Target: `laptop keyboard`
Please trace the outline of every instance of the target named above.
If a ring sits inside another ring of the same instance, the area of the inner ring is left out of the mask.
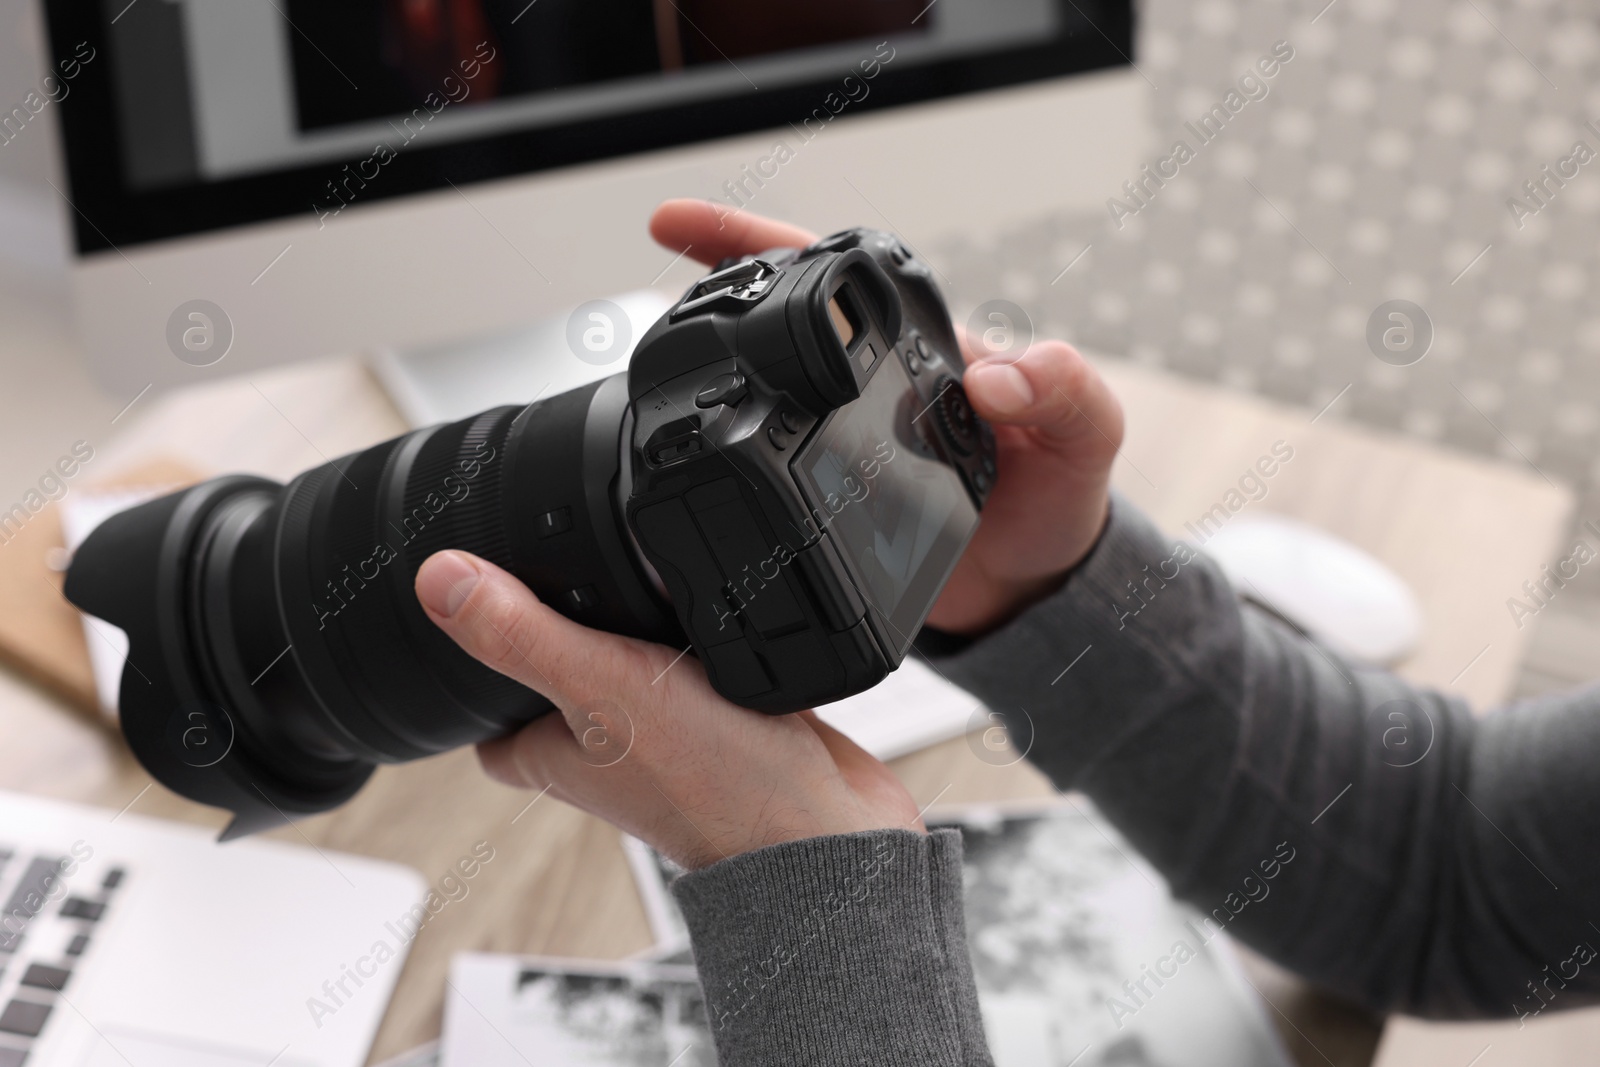
[[[0,892],[5,902],[0,914],[0,1033],[0,1067],[22,1067],[57,1008],[70,1011],[70,1005],[63,1005],[76,970],[126,875],[123,867],[114,867],[94,884],[86,884],[69,849],[60,854],[23,854],[0,845]]]

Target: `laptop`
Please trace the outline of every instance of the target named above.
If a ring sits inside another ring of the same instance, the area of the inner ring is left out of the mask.
[[[219,845],[205,829],[0,792],[0,1067],[359,1067],[364,1063],[407,954],[410,911],[427,893],[422,876],[396,864],[259,839]]]

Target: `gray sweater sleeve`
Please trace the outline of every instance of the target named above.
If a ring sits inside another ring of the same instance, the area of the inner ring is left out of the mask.
[[[1256,949],[1310,979],[1371,1007],[1441,1017],[1513,1015],[1594,1002],[1600,986],[1600,689],[1514,705],[1478,720],[1456,699],[1417,689],[1389,673],[1353,668],[1240,602],[1213,563],[1166,538],[1138,511],[1119,498],[1102,541],[1061,589],[992,635],[934,658],[939,670],[1006,717],[1012,738],[1060,788],[1083,790],[1170,881],[1175,891]],[[1280,848],[1295,859],[1279,869]]]
[[[1062,789],[1081,789],[1209,920],[1290,969],[1373,1008],[1445,1017],[1528,1015],[1600,1000],[1600,688],[1517,705],[1476,721],[1461,702],[1346,664],[1240,603],[1216,566],[1162,535],[1120,498],[1096,550],[1058,592],[978,642],[919,640],[940,670],[1005,716],[1013,739]],[[887,831],[790,843],[739,856],[679,879],[673,889],[688,919],[722,1061],[730,1067],[788,1064],[989,1064],[962,927],[959,836]]]
[[[818,838],[773,846],[727,859],[678,878],[671,888],[687,919],[720,1063],[727,1067],[870,1064],[879,1067],[986,1067],[990,1064],[966,946],[961,903],[961,838],[955,831],[888,830]]]

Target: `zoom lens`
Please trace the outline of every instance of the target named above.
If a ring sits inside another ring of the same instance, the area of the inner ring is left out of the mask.
[[[466,420],[419,430],[303,473],[286,486],[256,478],[221,478],[114,516],[97,529],[76,552],[65,589],[71,602],[129,632],[131,664],[119,700],[123,732],[150,773],[187,797],[236,811],[231,837],[279,822],[281,813],[322,811],[352,796],[378,763],[411,760],[503,734],[551,709],[545,699],[467,656],[426,617],[413,592],[414,577],[426,558],[445,546],[465,549],[510,571],[555,609],[589,626],[659,641],[677,641],[678,625],[652,584],[621,520],[627,412],[626,381],[620,375],[531,405],[493,409]],[[195,733],[229,739],[227,757],[209,763],[193,753]],[[173,720],[186,708],[204,708],[204,724]]]
[[[897,667],[974,530],[997,473],[993,432],[968,404],[947,309],[929,270],[888,233],[850,229],[802,250],[776,250],[708,274],[642,336],[625,373],[522,408],[505,407],[396,438],[306,472],[286,485],[251,477],[221,477],[108,518],[77,550],[64,589],[74,605],[125,630],[130,647],[118,702],[122,731],[144,768],[174,792],[236,813],[229,837],[337,806],[356,792],[379,763],[408,761],[507,733],[551,709],[543,698],[467,655],[427,618],[413,592],[417,571],[435,551],[460,547],[506,569],[550,606],[587,627],[679,647],[692,645],[713,688],[741,706],[778,715],[861,692]],[[900,350],[908,322],[919,354],[915,381],[884,354]],[[486,659],[508,670],[522,653],[507,637]],[[870,613],[864,583],[891,611]]]

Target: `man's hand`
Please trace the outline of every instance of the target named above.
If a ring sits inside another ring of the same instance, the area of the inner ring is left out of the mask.
[[[560,711],[478,748],[487,773],[508,784],[540,789],[620,826],[691,870],[761,846],[810,837],[886,828],[923,829],[917,806],[891,770],[809,712],[772,718],[737,707],[714,693],[698,661],[673,649],[585,628],[541,603],[528,588],[498,567],[457,550],[432,556],[417,573],[416,592],[428,616],[472,656],[550,699]],[[1013,366],[986,363],[969,352],[966,388],[977,410],[996,426],[1000,473],[979,528],[929,620],[948,631],[975,633],[994,627],[1051,589],[1094,545],[1107,517],[1109,468],[1123,433],[1120,408],[1098,376],[1068,345],[1050,342],[1035,345]],[[801,247],[815,240],[806,230],[698,201],[671,201],[658,208],[650,227],[659,242],[708,264],[777,247]]]
[[[507,784],[541,790],[605,819],[646,842],[690,870],[766,845],[812,837],[886,828],[924,830],[916,804],[890,769],[810,713],[771,717],[729,704],[712,689],[698,660],[677,650],[583,627],[541,603],[527,587],[502,569],[466,553],[445,550],[427,560],[417,575],[416,592],[428,616],[473,657],[553,701],[561,714],[542,717],[513,735],[479,745],[479,756],[488,774]]]
[[[1123,438],[1122,408],[1096,371],[1072,347],[1057,341],[1036,342],[1015,364],[991,363],[972,345],[963,353],[969,363],[963,384],[976,410],[993,424],[997,435],[999,474],[977,531],[928,619],[929,624],[953,633],[976,634],[995,627],[1058,586],[1066,572],[1083,559],[1096,542],[1108,517],[1110,468]],[[651,233],[660,244],[711,265],[730,255],[747,255],[777,247],[802,247],[816,238],[800,228],[702,201],[674,200],[660,206],[651,221]]]

